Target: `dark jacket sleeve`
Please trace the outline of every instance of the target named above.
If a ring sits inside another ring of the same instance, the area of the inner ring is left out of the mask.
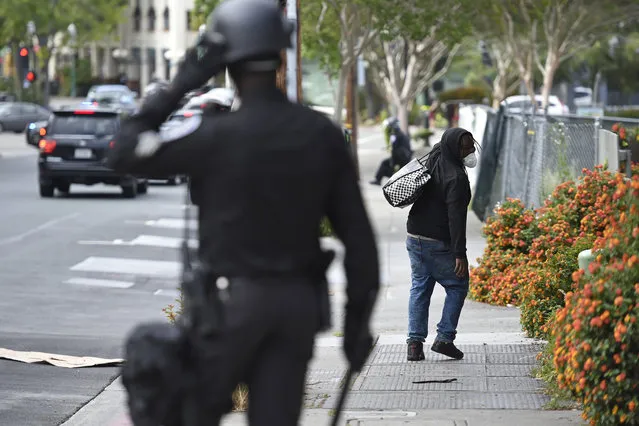
[[[466,259],[467,255],[466,240],[466,229],[468,208],[470,192],[468,180],[465,176],[458,175],[449,179],[445,185],[445,199],[447,207],[450,237],[451,237],[451,250],[457,259]]]
[[[198,175],[206,166],[207,152],[210,148],[211,132],[214,124],[209,121],[204,122],[201,116],[194,116],[178,125],[165,130],[155,131],[153,125],[147,122],[140,116],[134,116],[124,122],[114,141],[114,146],[111,150],[108,157],[108,166],[118,172],[135,174],[160,176],[165,175],[181,174]]]
[[[347,279],[348,314],[358,316],[368,311],[370,316],[371,303],[376,297],[379,286],[379,265],[378,254],[375,236],[366,210],[356,175],[354,164],[345,145],[342,133],[334,125],[328,125],[322,134],[327,136],[323,142],[328,144],[330,160],[333,165],[333,179],[330,189],[327,210],[327,216],[335,232],[345,247],[345,256],[344,263]],[[366,322],[369,318],[363,318]]]

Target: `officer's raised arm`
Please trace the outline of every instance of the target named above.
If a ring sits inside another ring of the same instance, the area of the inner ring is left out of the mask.
[[[206,151],[211,147],[210,140],[215,127],[212,121],[203,122],[202,116],[198,115],[190,118],[174,127],[157,131],[142,117],[134,117],[124,122],[120,131],[115,139],[113,148],[110,152],[108,160],[108,166],[119,172],[155,175],[190,174],[198,174],[199,170],[205,168]]]
[[[172,174],[193,172],[202,163],[203,151],[207,149],[207,137],[202,135],[211,135],[207,126],[213,126],[213,123],[202,124],[201,117],[193,117],[176,127],[161,131],[160,126],[178,106],[179,102],[187,92],[202,86],[212,77],[223,69],[222,55],[224,50],[223,40],[202,37],[194,48],[188,50],[175,78],[166,89],[161,89],[148,98],[138,113],[123,123],[108,158],[108,165],[116,171],[131,173]]]

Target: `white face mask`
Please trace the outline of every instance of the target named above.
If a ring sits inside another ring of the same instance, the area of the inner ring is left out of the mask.
[[[478,160],[475,152],[472,153],[463,158],[463,163],[465,167],[470,168],[474,168],[477,164]]]

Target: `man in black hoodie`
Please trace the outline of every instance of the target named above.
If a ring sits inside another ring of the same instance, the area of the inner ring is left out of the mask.
[[[411,208],[407,224],[407,248],[411,262],[412,280],[409,303],[408,361],[424,360],[423,343],[427,337],[430,300],[436,281],[447,291],[441,320],[437,326],[437,336],[431,350],[456,359],[463,359],[463,354],[453,343],[459,318],[469,286],[468,261],[466,255],[466,225],[468,206],[471,199],[471,190],[465,167],[474,167],[477,162],[474,139],[471,133],[461,128],[451,128],[444,133],[440,143],[434,146],[425,163],[432,177],[420,197]]]

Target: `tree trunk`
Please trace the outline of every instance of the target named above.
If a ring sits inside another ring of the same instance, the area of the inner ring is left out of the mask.
[[[506,76],[498,74],[495,78],[493,82],[492,95],[493,100],[492,107],[496,109],[498,108],[501,101],[505,99],[506,95]]]
[[[542,108],[546,110],[551,89],[552,89],[554,80],[554,76],[557,69],[559,60],[557,55],[551,52],[548,52],[544,68],[543,77],[543,85],[541,90],[542,100]]]
[[[50,101],[50,91],[51,87],[50,84],[49,71],[48,73],[49,67],[49,63],[51,58],[50,54],[45,57],[43,61],[44,75],[44,82],[43,105],[48,108]]]
[[[339,73],[338,84],[336,98],[335,102],[334,119],[338,124],[342,124],[344,103],[347,79],[349,75],[350,67],[346,67],[342,66]]]
[[[13,56],[13,66],[15,74],[13,79],[15,95],[18,100],[22,100],[22,83],[19,68],[19,58],[20,60],[19,51],[19,46],[17,42],[11,42],[11,49]]]
[[[370,71],[367,69],[365,73],[365,98],[367,113],[367,118],[371,120],[375,119],[377,111],[376,110],[374,98],[373,93],[373,84],[369,77]]]
[[[410,102],[405,102],[399,101],[394,104],[397,112],[397,117],[400,123],[400,127],[408,136],[409,132],[409,106]]]

